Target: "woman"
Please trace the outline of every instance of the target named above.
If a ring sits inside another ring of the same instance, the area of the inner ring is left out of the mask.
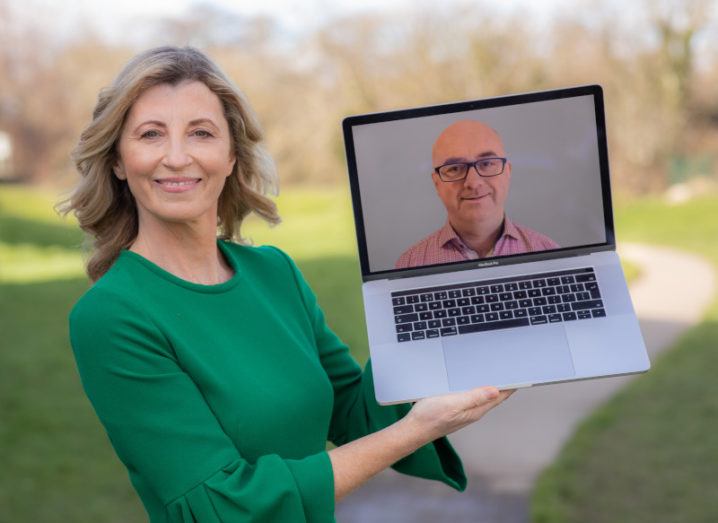
[[[315,298],[292,261],[275,247],[252,247],[232,242],[244,217],[253,211],[272,223],[278,222],[275,206],[265,195],[274,180],[272,164],[261,147],[259,124],[242,95],[208,58],[195,49],[162,47],[148,51],[132,59],[111,86],[101,92],[91,121],[73,154],[82,180],[65,209],[75,213],[82,227],[94,240],[94,250],[86,268],[94,284],[75,306],[70,316],[71,342],[84,387],[152,522],[283,521],[334,521],[334,502],[388,465],[408,474],[439,480],[462,491],[467,483],[459,460],[444,436],[476,420],[510,394],[488,387],[459,394],[421,400],[413,406],[380,407],[374,400],[371,365],[362,372],[341,342],[326,325]],[[327,439],[338,447],[325,451]]]

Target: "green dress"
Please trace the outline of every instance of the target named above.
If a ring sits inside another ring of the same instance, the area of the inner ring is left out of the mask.
[[[82,296],[70,313],[70,337],[83,386],[148,513],[152,522],[334,522],[333,472],[326,448],[327,439],[338,446],[390,425],[408,412],[408,405],[381,407],[375,402],[370,362],[363,373],[344,345],[327,326],[316,299],[291,259],[274,247],[249,247],[218,240],[219,248],[236,274],[225,283],[207,286],[181,280],[133,252],[123,251],[111,269]],[[402,473],[441,481],[461,491],[467,484],[460,460],[445,437],[423,447],[393,466]]]

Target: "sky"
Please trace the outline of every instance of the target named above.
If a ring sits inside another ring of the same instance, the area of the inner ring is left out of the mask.
[[[338,16],[349,16],[371,11],[421,11],[422,6],[447,9],[456,4],[486,4],[494,11],[525,15],[530,22],[539,28],[556,17],[569,13],[589,22],[596,12],[607,9],[617,17],[616,23],[626,27],[639,27],[646,21],[642,8],[647,2],[660,3],[680,2],[681,0],[519,0],[446,0],[440,3],[430,0],[105,0],[66,0],[59,2],[52,0],[5,0],[16,17],[25,20],[46,31],[59,36],[62,41],[90,28],[108,44],[126,42],[133,37],[132,27],[141,27],[140,21],[150,18],[178,18],[195,4],[202,3],[219,6],[236,14],[248,17],[262,15],[271,17],[279,23],[280,35],[290,42],[293,37],[309,33],[328,19]],[[715,47],[718,40],[718,0],[705,0],[712,5],[712,25],[696,42],[697,54]]]

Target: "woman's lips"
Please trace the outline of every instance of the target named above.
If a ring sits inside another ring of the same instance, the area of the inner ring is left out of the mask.
[[[201,179],[193,178],[166,178],[154,180],[162,189],[164,192],[177,193],[189,191],[195,188],[200,183]]]

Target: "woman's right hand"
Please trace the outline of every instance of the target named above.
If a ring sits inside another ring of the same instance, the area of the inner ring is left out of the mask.
[[[508,390],[500,391],[494,387],[481,387],[466,391],[421,399],[415,403],[410,411],[404,419],[409,422],[426,437],[429,442],[458,430],[480,419],[490,410],[500,404],[516,390]]]

